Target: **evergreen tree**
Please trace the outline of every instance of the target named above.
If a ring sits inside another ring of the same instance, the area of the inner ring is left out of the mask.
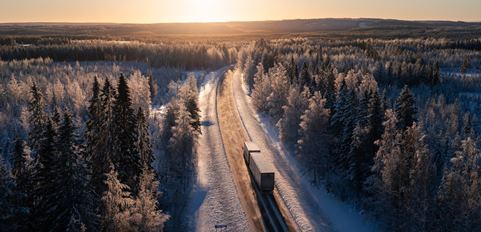
[[[434,86],[435,85],[439,84],[441,82],[440,73],[439,63],[437,62],[435,62],[433,66],[432,75],[431,77],[430,84]]]
[[[57,132],[60,126],[61,122],[61,117],[59,109],[56,105],[56,104],[58,103],[52,103],[56,106],[54,106],[52,111],[53,113],[52,117],[51,117],[54,128],[56,132]]]
[[[246,61],[244,65],[244,74],[245,72],[244,81],[246,82],[248,89],[249,92],[251,92],[254,85],[254,76],[256,72],[256,66],[252,57],[253,56],[248,56]]]
[[[90,163],[92,172],[91,182],[99,201],[102,194],[106,189],[105,180],[105,175],[109,170],[109,164],[112,158],[114,146],[113,143],[114,139],[113,122],[113,104],[115,92],[108,79],[106,79],[100,95],[98,94],[99,90],[98,86],[94,81],[93,90],[93,94],[89,108],[89,121],[87,122],[86,141],[86,151],[88,159],[86,160]]]
[[[14,177],[18,177],[19,176],[24,172],[27,167],[27,163],[28,163],[30,159],[28,154],[26,153],[25,148],[25,144],[24,140],[17,135],[14,144],[13,152],[12,157],[12,173]]]
[[[401,93],[397,100],[396,99],[395,111],[398,122],[397,128],[403,130],[407,128],[408,127],[412,126],[413,123],[416,122],[416,117],[417,111],[416,102],[408,87],[409,86],[405,86],[401,92]]]
[[[358,124],[363,127],[367,127],[369,123],[368,119],[369,113],[369,112],[370,90],[364,90],[358,100],[357,105],[355,105],[355,113],[353,113],[354,121],[355,124]]]
[[[172,135],[169,140],[168,151],[170,158],[170,167],[174,176],[181,177],[189,174],[189,172],[184,170],[192,170],[193,166],[193,150],[196,139],[198,136],[197,132],[191,127],[192,119],[190,114],[187,110],[183,104],[179,105],[178,114],[175,125],[172,129]]]
[[[371,173],[370,171],[373,164],[373,160],[378,148],[378,147],[374,142],[381,138],[383,131],[383,110],[381,101],[376,91],[372,91],[370,94],[366,94],[358,107],[360,109],[356,112],[361,112],[358,117],[363,117],[359,119],[358,118],[356,126],[353,131],[349,157],[350,161],[349,170],[349,174],[351,182],[356,193],[366,193],[363,188],[364,184]],[[360,108],[367,108],[367,112],[366,112]]]
[[[329,158],[328,160],[329,151],[328,146],[330,139],[327,129],[329,124],[329,109],[324,108],[325,103],[325,99],[322,99],[319,92],[317,92],[309,99],[309,105],[301,117],[300,129],[299,130],[300,138],[297,144],[297,152],[312,174],[315,182],[319,182],[320,178],[324,177],[327,171]]]
[[[118,171],[120,180],[129,186],[134,194],[137,192],[138,179],[141,173],[141,166],[139,154],[136,146],[137,134],[137,125],[134,111],[131,107],[130,91],[125,78],[122,74],[119,79],[117,91],[119,91],[115,98],[113,108],[113,117],[112,121],[114,141],[113,142],[113,154],[111,158],[114,165]]]
[[[466,72],[470,67],[470,62],[468,57],[465,57],[463,63],[460,68],[460,72],[463,74],[467,73]]]
[[[196,80],[194,76],[192,76],[187,80],[187,84],[182,87],[180,93],[179,93],[181,98],[182,98],[187,110],[190,114],[193,121],[192,122],[192,127],[201,134],[200,114],[200,110],[198,106],[198,93],[197,84]]]
[[[384,110],[384,106],[383,99],[379,95],[377,91],[372,91],[369,99],[368,110],[368,117],[367,115],[368,125],[370,130],[369,139],[368,138],[370,144],[374,144],[375,141],[381,138],[383,131]],[[368,153],[374,154],[378,149],[372,146]]]
[[[452,216],[455,220],[451,221],[447,226],[453,230],[460,231],[478,231],[481,227],[481,222],[478,220],[481,215],[481,204],[480,199],[481,181],[480,177],[481,173],[481,154],[477,146],[476,141],[469,137],[461,142],[461,146],[456,152],[455,156],[451,161],[453,165],[451,171],[447,174],[447,178],[453,178],[454,180],[449,179],[443,182],[439,196],[440,195],[441,207],[446,216]],[[457,186],[451,186],[451,181]],[[456,191],[461,193],[454,193],[451,191]],[[441,219],[448,220],[447,218],[443,218]],[[453,198],[453,202],[449,201]]]
[[[292,85],[297,84],[297,79],[299,74],[298,71],[297,63],[295,61],[293,56],[292,55],[291,60],[289,66],[288,73],[289,79],[289,83]]]
[[[272,87],[268,77],[264,72],[263,66],[260,63],[257,67],[257,72],[254,77],[254,88],[252,92],[252,98],[253,104],[258,111],[263,112],[267,112],[269,109],[268,102],[267,100],[270,95],[272,92]]]
[[[326,101],[326,108],[333,110],[336,100],[336,94],[335,77],[332,69],[327,70],[326,83],[325,97]]]
[[[14,219],[14,207],[11,201],[14,194],[13,190],[14,186],[14,182],[9,170],[7,168],[3,158],[3,155],[0,151],[0,231],[12,231],[16,229],[15,222],[11,219]]]
[[[355,127],[355,120],[356,100],[354,91],[348,89],[344,81],[343,81],[337,97],[336,103],[333,114],[330,121],[330,129],[333,135],[336,139],[334,144],[335,160],[336,169],[342,177],[348,177],[348,171],[350,159],[349,154],[351,144],[352,136],[353,131]]]
[[[157,204],[157,197],[158,193],[157,191],[159,183],[155,179],[155,175],[150,167],[144,166],[142,175],[140,179],[139,190],[138,196],[135,200],[132,212],[133,223],[135,227],[135,231],[146,232],[163,231],[163,224],[168,220],[169,216],[162,213],[162,211],[158,209]]]
[[[152,73],[150,76],[149,74],[148,80],[150,95],[150,101],[155,104],[155,99],[158,93],[158,86],[154,79],[153,78]]]
[[[400,144],[402,139],[396,128],[397,120],[394,114],[391,110],[386,110],[386,120],[384,123],[384,132],[381,139],[377,143],[379,148],[374,159],[374,164],[371,170],[371,176],[366,180],[365,187],[368,197],[368,207],[376,208],[375,214],[386,218],[391,222],[397,219],[392,211],[396,210],[394,198],[398,195],[399,189],[399,182],[397,178],[398,173],[398,169],[397,169],[401,152]]]
[[[32,218],[34,223],[34,228],[39,231],[45,231],[49,230],[49,225],[54,219],[53,213],[55,209],[56,199],[54,193],[55,190],[58,186],[56,182],[57,177],[57,173],[55,173],[55,168],[59,161],[58,158],[58,154],[56,148],[56,133],[53,127],[53,122],[48,118],[42,139],[39,144],[38,156],[36,160],[34,178],[34,187],[33,191],[34,197],[34,205],[32,214]]]
[[[89,186],[94,190],[93,198],[92,201],[99,203],[103,192],[106,188],[104,181],[105,175],[108,169],[107,164],[110,160],[108,149],[110,137],[108,132],[110,128],[113,90],[111,89],[109,79],[106,80],[102,92],[100,90],[100,85],[96,76],[92,85],[92,96],[90,99],[88,107],[88,119],[86,123],[84,161],[88,166],[90,170]],[[78,223],[82,221],[72,216],[72,222]],[[100,213],[101,208],[97,206],[95,210]],[[78,224],[74,224],[73,225],[78,226]]]
[[[140,157],[141,162],[143,167],[147,167],[151,169],[152,169],[152,164],[154,157],[153,157],[151,141],[150,140],[150,135],[148,129],[148,125],[143,111],[140,107],[137,112],[137,136],[138,134],[137,143],[137,150],[139,151]]]
[[[112,231],[117,231],[121,232],[128,231],[135,231],[132,225],[131,220],[132,214],[131,209],[132,211],[134,205],[134,201],[131,197],[128,186],[120,182],[118,175],[113,165],[110,165],[110,172],[106,173],[106,182],[107,190],[103,193],[102,200],[103,213],[101,226],[103,231],[107,232]]]
[[[97,77],[95,77],[92,88],[92,96],[89,101],[88,112],[88,119],[86,123],[86,130],[85,134],[86,146],[86,154],[89,161],[92,161],[93,158],[98,156],[98,154],[93,154],[100,152],[98,147],[100,138],[99,137],[101,133],[101,125],[102,127],[101,119],[103,111],[102,107],[102,103],[100,95],[100,87],[98,82]],[[107,79],[106,86],[110,84]]]
[[[76,133],[76,129],[69,114],[65,112],[64,118],[59,129],[59,139],[57,139],[58,162],[56,162],[54,171],[55,175],[55,187],[52,194],[55,200],[53,212],[51,214],[53,220],[49,224],[49,230],[58,231],[64,231],[68,230],[72,219],[76,219],[76,225],[80,228],[82,225],[92,231],[96,230],[97,220],[94,210],[93,195],[93,189],[88,182],[89,172],[81,154],[83,151]]]
[[[363,185],[367,178],[371,167],[372,158],[367,152],[367,146],[370,144],[367,144],[367,135],[369,132],[368,128],[358,123],[354,129],[352,135],[351,144],[349,154],[349,158],[348,177],[351,183],[352,187],[354,191],[354,195],[359,196],[359,194],[363,193]]]
[[[29,133],[29,144],[32,151],[32,154],[35,158],[40,148],[40,142],[44,133],[45,124],[46,120],[45,109],[45,104],[42,95],[37,87],[37,86],[34,82],[31,88],[31,98],[28,109],[30,114],[29,117],[30,128]]]
[[[167,150],[167,147],[169,143],[169,141],[172,136],[172,130],[176,125],[176,119],[178,118],[179,108],[178,100],[174,99],[167,105],[166,109],[166,113],[163,122],[161,134],[161,143],[165,150]]]
[[[32,170],[30,166],[30,159],[29,155],[25,152],[25,143],[18,135],[15,141],[12,157],[13,161],[12,172],[15,182],[13,202],[15,210],[15,220],[17,224],[17,231],[28,231],[29,227],[29,215],[31,212],[33,206],[32,197],[32,189],[33,185],[32,178]]]
[[[440,186],[437,197],[438,207],[439,227],[446,231],[467,231],[465,213],[468,207],[466,201],[468,192],[467,191],[467,183],[463,172],[465,164],[464,156],[462,151],[457,151],[455,157],[451,161],[452,166],[450,170],[445,170]]]
[[[287,99],[289,92],[289,86],[287,76],[287,72],[282,65],[277,64],[269,70],[269,78],[271,87],[271,91],[267,99],[267,107],[269,115],[276,124],[282,116],[283,112],[282,108],[287,104]]]
[[[346,83],[344,79],[341,83],[338,94],[337,95],[336,100],[333,111],[331,115],[330,124],[330,129],[332,133],[336,136],[340,135],[342,131],[344,124],[343,122],[346,109],[346,107],[349,103],[347,102],[348,100],[349,91],[346,85]]]
[[[421,131],[421,127],[415,124],[406,131],[404,146],[410,146],[415,150],[412,159],[412,163],[409,168],[408,203],[403,203],[411,220],[406,226],[411,231],[429,231],[429,226],[432,220],[434,199],[433,200],[435,185],[436,187],[436,172],[434,160],[424,140],[426,135]]]
[[[299,133],[298,133],[301,117],[304,112],[308,106],[308,101],[310,93],[307,87],[303,89],[305,90],[301,93],[299,89],[295,87],[291,87],[287,101],[289,101],[287,105],[283,107],[284,113],[282,117],[277,124],[277,126],[279,129],[279,136],[282,141],[289,146],[291,146],[295,144],[299,138]]]
[[[306,86],[307,85],[308,87],[311,81],[311,77],[307,63],[308,62],[304,62],[304,63],[300,72],[298,80],[298,83],[300,87]]]

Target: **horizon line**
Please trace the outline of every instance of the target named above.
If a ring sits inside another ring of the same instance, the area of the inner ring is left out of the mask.
[[[104,21],[106,22],[98,21],[100,22],[77,21],[12,21],[0,22],[0,24],[6,25],[7,24],[86,24],[97,25],[101,24],[116,25],[147,25],[170,24],[214,24],[237,23],[244,23],[267,22],[280,22],[284,21],[323,20],[331,19],[338,20],[392,20],[396,21],[417,22],[443,22],[466,23],[481,23],[481,19],[477,20],[461,20],[439,19],[410,19],[388,18],[362,17],[328,17],[324,18],[296,18],[276,19],[254,20],[233,20],[205,22],[184,21],[180,21],[174,22],[175,21],[157,22],[110,22]]]

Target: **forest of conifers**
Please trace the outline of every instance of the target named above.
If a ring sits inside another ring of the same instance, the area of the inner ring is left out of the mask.
[[[261,39],[229,38],[212,40],[118,41],[106,39],[61,39],[57,37],[27,40],[4,38],[0,43],[0,231],[146,231],[173,230],[183,219],[183,205],[192,187],[195,174],[196,140],[201,132],[198,103],[198,79],[208,71],[231,65],[242,74],[256,110],[279,130],[279,137],[291,155],[302,162],[306,177],[314,185],[321,185],[337,197],[354,205],[389,231],[481,231],[481,159],[478,115],[481,111],[481,40],[458,38],[454,36],[426,38],[379,38],[375,35],[361,39],[320,37],[300,35]]]

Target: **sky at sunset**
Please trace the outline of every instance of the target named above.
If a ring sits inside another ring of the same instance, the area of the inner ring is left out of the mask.
[[[236,1],[230,0],[84,0],[80,1],[64,0],[2,0],[0,11],[0,22],[103,22],[126,23],[196,22],[244,21],[271,20],[309,18],[327,18],[331,17],[338,18],[388,18],[418,20],[424,20],[428,19],[437,20],[481,21],[481,0],[345,0],[240,0]]]

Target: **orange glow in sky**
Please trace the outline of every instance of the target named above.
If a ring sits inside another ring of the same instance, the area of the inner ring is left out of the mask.
[[[303,18],[326,18],[330,17],[339,18],[379,18],[448,20],[481,21],[481,0],[349,0],[219,0],[84,0],[80,1],[74,0],[4,0],[0,5],[0,22],[101,22],[134,23],[183,22],[247,21],[288,19]]]

